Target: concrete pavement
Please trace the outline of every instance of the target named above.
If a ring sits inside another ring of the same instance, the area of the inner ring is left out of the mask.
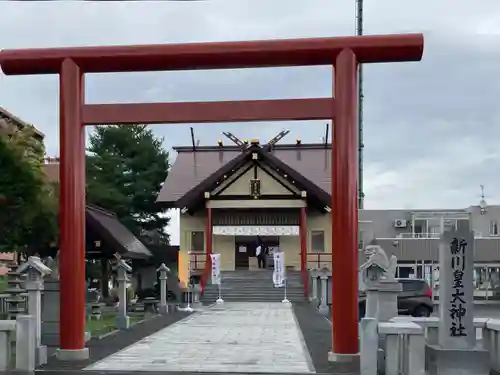
[[[84,370],[101,371],[162,371],[268,373],[314,373],[315,370],[291,305],[276,303],[228,303],[217,305],[195,314],[144,339],[88,367]]]

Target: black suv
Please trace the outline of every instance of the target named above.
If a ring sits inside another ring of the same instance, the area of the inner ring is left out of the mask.
[[[410,315],[416,317],[428,317],[432,314],[434,306],[433,305],[432,291],[426,281],[421,279],[411,279],[401,278],[396,280],[401,283],[403,288],[402,292],[399,293],[398,298],[398,314],[403,315]],[[359,312],[360,318],[364,317],[366,305],[366,294],[362,291],[359,296]]]

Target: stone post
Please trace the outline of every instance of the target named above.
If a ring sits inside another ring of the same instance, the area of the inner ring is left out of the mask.
[[[12,356],[11,357],[12,350],[12,346],[10,338],[11,333],[16,331],[16,321],[10,320],[1,320],[0,323],[0,372],[4,372],[8,370],[11,364]]]
[[[310,302],[315,301],[318,299],[318,278],[317,276],[313,276],[312,279],[312,294],[310,298]]]
[[[379,342],[378,331],[378,321],[374,318],[362,318],[360,325],[360,375],[377,375],[378,351]]]
[[[192,288],[193,298],[192,302],[194,310],[195,309],[199,309],[202,305],[201,300],[200,302],[201,290],[201,285],[197,284],[194,284]]]
[[[310,272],[310,276],[312,281],[311,284],[311,294],[309,298],[310,302],[313,302],[318,300],[318,278],[320,275],[320,271],[317,269],[312,269]]]
[[[36,364],[36,332],[35,317],[28,315],[18,315],[16,321],[16,370],[29,372],[34,371]]]
[[[18,272],[21,274],[27,273],[26,288],[28,295],[28,315],[34,318],[35,342],[35,350],[36,366],[47,363],[47,347],[41,343],[42,321],[42,306],[41,293],[44,288],[44,277],[51,274],[51,269],[42,263],[41,258],[32,255],[28,260],[18,268]]]
[[[168,314],[167,288],[167,275],[170,271],[170,270],[163,262],[157,270],[160,274],[159,278],[160,282],[160,301],[159,310],[160,314],[164,315]]]
[[[59,294],[60,288],[58,268],[57,262],[52,257],[48,257],[44,260],[44,264],[51,269],[51,274],[46,277],[44,281],[44,291],[42,297],[42,327],[41,336],[42,344],[51,347],[59,347],[60,319],[59,313],[60,301]]]
[[[118,311],[116,318],[116,327],[122,330],[130,328],[130,320],[127,314],[127,285],[126,285],[129,280],[127,273],[129,273],[132,271],[132,267],[127,264],[124,259],[119,259],[116,267],[118,286],[118,296],[119,300]]]
[[[439,276],[440,280],[439,293],[439,305],[440,323],[437,345],[427,344],[429,363],[429,375],[453,375],[465,373],[463,369],[467,369],[467,374],[482,375],[489,374],[489,352],[476,346],[476,335],[474,323],[473,279],[474,265],[474,233],[470,229],[470,220],[461,220],[458,229],[447,230],[442,234],[439,245]]]
[[[328,314],[329,310],[327,302],[327,292],[328,276],[324,274],[320,276],[321,291],[320,304],[317,310],[322,314]]]
[[[397,295],[402,291],[402,285],[397,282],[388,282],[380,281],[366,286],[366,308],[365,317],[371,317],[376,319],[380,322],[386,322],[398,315]]]

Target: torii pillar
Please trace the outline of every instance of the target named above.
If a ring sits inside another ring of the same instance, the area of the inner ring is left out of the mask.
[[[324,212],[331,211],[332,227],[332,350],[328,358],[333,361],[353,360],[358,354],[358,293],[357,276],[358,272],[357,141],[357,63],[417,61],[423,57],[423,36],[419,34],[384,35],[236,42],[37,49],[0,51],[0,66],[6,75],[60,74],[60,207],[61,229],[60,239],[61,323],[59,358],[69,360],[84,359],[89,355],[84,343],[85,311],[85,125],[157,123],[196,123],[303,120],[327,119],[334,121],[332,147],[331,172],[332,187],[331,207],[326,206]],[[121,72],[302,66],[331,65],[335,67],[334,98],[181,103],[84,104],[84,74]]]

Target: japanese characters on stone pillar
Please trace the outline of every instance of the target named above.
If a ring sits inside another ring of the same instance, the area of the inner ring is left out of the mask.
[[[127,283],[129,280],[127,273],[129,273],[132,271],[132,267],[126,263],[126,261],[122,259],[118,259],[117,264],[115,267],[117,273],[118,289],[118,297],[119,301],[118,308],[118,312],[116,318],[116,327],[119,329],[128,329],[130,326],[130,320],[127,314]]]
[[[441,326],[439,332],[439,343],[441,347],[451,349],[465,349],[474,347],[476,341],[475,328],[473,322],[474,315],[473,292],[474,246],[474,239],[473,232],[466,230],[459,231],[451,230],[443,233],[439,245],[440,269],[440,284],[439,307]]]
[[[164,315],[168,314],[167,293],[167,282],[168,274],[170,270],[163,262],[157,270],[158,273],[159,271],[160,289],[160,299],[159,312]]]
[[[35,332],[35,348],[36,352],[35,356],[37,365],[41,365],[47,363],[47,347],[41,344],[41,330],[42,321],[41,312],[42,306],[41,293],[44,289],[44,277],[52,273],[51,269],[44,264],[38,256],[30,256],[27,261],[18,268],[18,272],[22,274],[27,274],[27,278],[25,286],[28,294],[28,314],[34,318]]]
[[[440,323],[438,333],[438,344],[432,343],[427,343],[427,365],[429,375],[456,375],[463,374],[486,375],[490,373],[489,351],[484,349],[481,345],[476,345],[476,334],[473,322],[474,317],[473,284],[474,254],[474,235],[470,228],[470,220],[462,220],[457,230],[453,229],[442,233],[439,245],[439,276],[440,280],[439,293],[439,305]]]

